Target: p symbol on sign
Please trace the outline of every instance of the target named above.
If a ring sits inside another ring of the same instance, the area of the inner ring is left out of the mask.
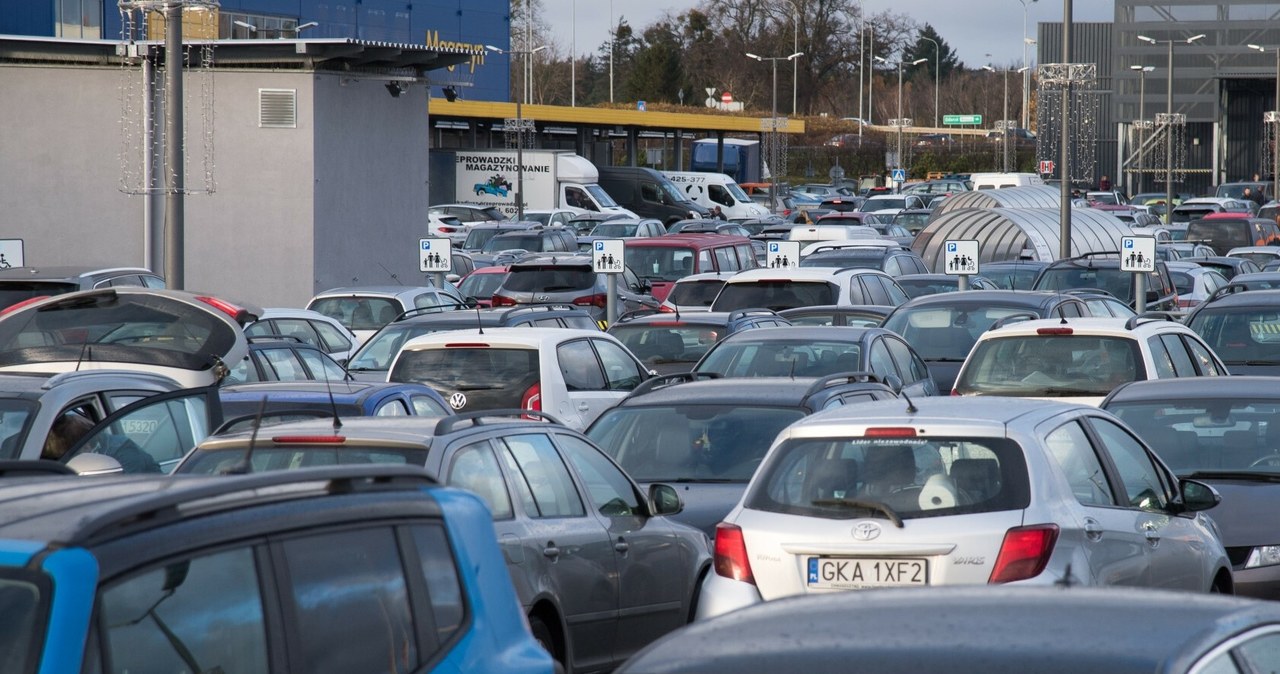
[[[956,252],[957,250],[957,245],[954,243],[948,243],[947,246],[947,252],[952,253]]]
[[[595,242],[595,250],[599,251],[603,251],[604,249],[604,244],[602,241],[599,241]]]
[[[1124,248],[1128,249],[1132,249],[1134,246],[1134,241],[1131,239],[1127,239],[1123,241],[1124,245]]]
[[[426,240],[422,240],[424,241],[421,241],[422,250],[430,250],[431,244],[431,242]]]
[[[779,252],[779,245],[776,243],[773,243],[769,244],[769,252],[773,252],[774,253]]]

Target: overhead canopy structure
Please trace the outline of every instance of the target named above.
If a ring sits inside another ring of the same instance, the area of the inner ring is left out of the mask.
[[[946,240],[976,240],[979,244],[979,263],[1019,258],[1054,261],[1060,248],[1060,212],[1055,208],[1007,208],[965,209],[934,216],[913,242],[911,249],[922,257],[929,268],[938,273],[944,272],[943,246]],[[1102,210],[1085,208],[1071,209],[1071,255],[1099,252],[1119,252],[1121,245],[1121,236],[1132,235],[1132,230],[1122,221]],[[1042,188],[1005,188],[994,192]]]
[[[965,209],[1010,208],[1058,208],[1060,195],[1058,188],[1040,185],[1011,187],[991,190],[976,190],[957,194],[944,199],[933,214],[933,218],[952,211]]]

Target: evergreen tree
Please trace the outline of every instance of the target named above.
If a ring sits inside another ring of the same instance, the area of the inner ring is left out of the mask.
[[[917,39],[905,53],[909,55],[903,58],[908,61],[924,58],[928,61],[917,66],[908,66],[904,74],[907,78],[924,77],[946,81],[954,71],[965,69],[963,63],[959,62],[953,49],[930,24],[926,24],[918,33]]]

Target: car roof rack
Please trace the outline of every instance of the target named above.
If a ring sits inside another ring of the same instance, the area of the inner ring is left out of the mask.
[[[565,426],[563,421],[549,413],[538,410],[520,409],[508,409],[483,410],[458,414],[442,418],[434,427],[433,436],[439,436],[455,431],[457,426],[468,422],[473,426],[479,426],[484,425],[484,419],[490,419],[499,418],[507,422],[512,421],[511,417],[521,420],[530,420],[546,422],[560,426]]]
[[[866,371],[850,371],[828,375],[820,378],[808,388],[801,398],[807,398],[828,388],[839,385],[857,383],[874,383],[885,384],[884,378],[874,372]]]
[[[619,324],[633,320],[641,317],[661,313],[665,313],[656,308],[644,307],[628,311],[619,316],[614,324]],[[675,314],[671,314],[673,320],[677,320],[678,316]]]
[[[232,510],[249,504],[314,497],[314,492],[292,490],[262,494],[263,489],[319,482],[324,482],[323,490],[330,494],[344,494],[393,488],[417,490],[423,486],[439,484],[435,477],[421,467],[398,464],[356,464],[259,472],[241,476],[225,476],[201,479],[193,484],[188,483],[134,497],[125,497],[129,502],[105,508],[105,512],[87,516],[76,521],[68,532],[54,536],[56,543],[70,547],[87,545],[92,541],[110,537],[112,533],[142,522],[150,526],[180,519],[182,506],[200,502],[204,507],[201,512]],[[228,498],[237,494],[244,494],[244,500]],[[182,479],[167,476],[166,480]]]
[[[744,308],[728,312],[727,321],[731,322],[753,316],[762,316],[782,318],[777,312],[767,308]]]
[[[458,310],[465,309],[473,309],[477,307],[474,303],[466,302],[453,302],[427,307],[416,307],[402,312],[391,321],[392,323],[425,314],[443,314],[447,308],[453,308]]]
[[[1000,318],[992,323],[988,330],[992,330],[1004,327],[1011,324],[1023,322],[1031,320],[1037,320],[1041,317],[1032,312],[1018,312]]]
[[[558,311],[574,311],[582,313],[587,313],[579,307],[566,303],[540,303],[524,305],[504,310],[501,315],[504,319],[517,314]]]
[[[236,425],[259,418],[265,418],[289,416],[302,417],[313,419],[333,418],[335,415],[332,409],[308,408],[282,408],[278,409],[270,409],[260,412],[247,413],[226,419],[209,435],[219,435],[227,432]],[[266,395],[267,401],[270,402],[270,396]]]
[[[1163,321],[1178,322],[1177,318],[1171,314],[1166,312],[1156,312],[1152,311],[1134,315],[1125,322],[1125,330],[1131,330],[1139,325],[1155,321]]]
[[[648,393],[656,389],[703,380],[719,379],[722,375],[712,372],[703,372],[687,371],[689,372],[674,373],[652,377],[642,382],[628,394],[627,399]]]
[[[42,459],[33,460],[0,460],[0,478],[13,477],[27,477],[73,475],[78,474],[64,463]]]
[[[302,344],[308,344],[302,338],[296,335],[272,334],[261,334],[259,335],[246,335],[246,341],[250,344],[276,342],[282,342]]]

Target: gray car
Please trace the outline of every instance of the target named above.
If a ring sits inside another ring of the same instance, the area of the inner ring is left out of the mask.
[[[597,273],[593,268],[591,255],[570,254],[566,255],[547,254],[526,257],[511,266],[507,277],[491,299],[494,308],[551,303],[569,304],[587,309],[597,321],[604,321],[607,298],[607,274]],[[660,304],[646,293],[648,288],[626,267],[617,279],[618,314],[642,308],[657,308]]]
[[[653,485],[645,493],[610,458],[584,436],[558,423],[499,418],[504,413],[489,411],[436,419],[417,417],[347,419],[338,432],[330,420],[273,425],[268,438],[250,431],[211,437],[196,448],[174,472],[210,475],[249,458],[253,472],[338,463],[403,463],[423,465],[446,484],[474,492],[488,505],[515,587],[534,634],[570,672],[610,670],[645,645],[692,620],[698,584],[710,567],[709,543],[704,533],[669,519],[682,508],[680,498],[670,485]],[[522,413],[551,420],[551,416],[526,410]]]

